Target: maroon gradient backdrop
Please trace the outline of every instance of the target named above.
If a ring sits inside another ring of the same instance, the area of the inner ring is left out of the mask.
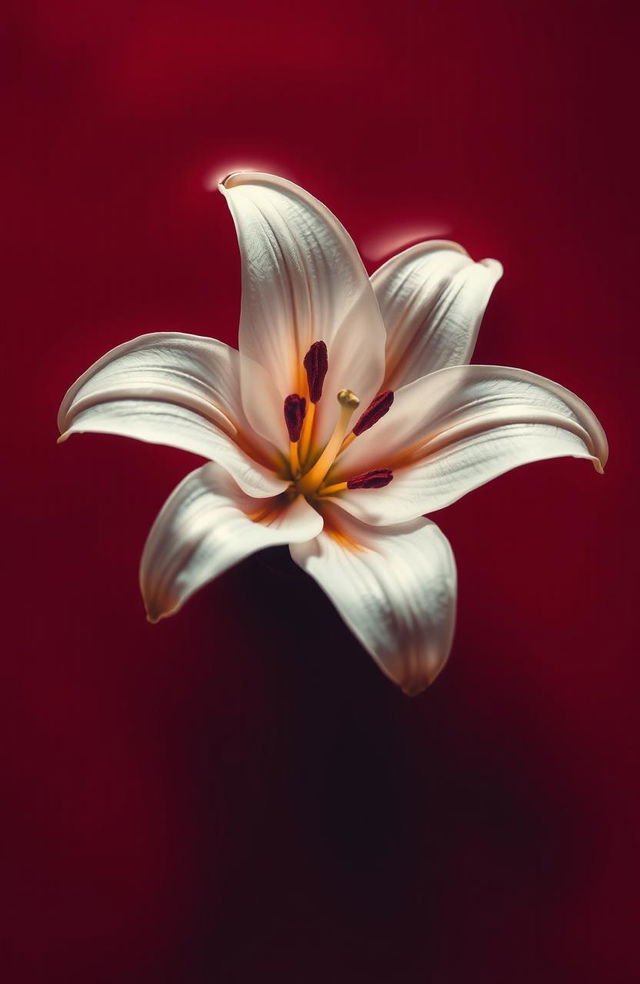
[[[510,984],[630,982],[640,979],[637,945],[637,552],[635,507],[638,355],[634,109],[638,27],[630,1],[472,0],[301,4],[16,0],[3,13],[2,232],[5,444],[11,457],[4,479],[1,729],[2,981],[20,984],[193,984],[282,980],[286,984]],[[221,196],[204,192],[205,175],[245,165],[275,170],[297,180],[327,203],[347,225],[372,269],[392,250],[423,234],[456,237],[477,257],[496,256],[506,267],[482,329],[475,360],[526,367],[558,380],[589,401],[607,428],[613,454],[605,478],[574,460],[532,464],[479,490],[436,517],[454,545],[460,573],[459,622],[452,660],[434,687],[419,699],[407,700],[382,677],[314,585],[277,551],[247,561],[201,592],[178,617],[154,627],[146,624],[137,584],[138,560],[149,526],[168,492],[198,461],[187,454],[115,438],[85,435],[56,448],[55,413],[67,385],[107,348],[143,332],[170,328],[237,341],[240,266],[232,224]]]

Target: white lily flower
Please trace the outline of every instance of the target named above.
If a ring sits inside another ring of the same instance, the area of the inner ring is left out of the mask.
[[[451,547],[439,528],[423,515],[447,505],[505,471],[528,462],[566,455],[589,459],[600,472],[607,459],[606,437],[595,415],[578,397],[555,383],[524,370],[468,364],[486,303],[503,270],[496,260],[473,261],[459,245],[444,241],[425,242],[401,252],[369,278],[350,236],[326,207],[288,180],[262,173],[233,173],[219,185],[235,220],[242,260],[242,304],[238,351],[217,340],[180,333],[147,334],[114,348],[84,373],[66,394],[59,413],[60,441],[77,432],[112,433],[183,449],[210,459],[175,488],[153,525],[142,556],[140,582],[151,622],[177,611],[195,591],[241,559],[267,546],[289,544],[292,558],[319,583],[349,627],[385,673],[408,694],[418,693],[434,680],[450,653],[455,621],[456,571]]]

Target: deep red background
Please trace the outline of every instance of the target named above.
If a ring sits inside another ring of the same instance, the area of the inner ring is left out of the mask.
[[[270,981],[433,984],[636,981],[640,976],[637,946],[637,550],[635,518],[638,353],[634,108],[638,27],[634,3],[509,0],[300,4],[19,0],[2,17],[4,91],[8,96],[0,169],[5,206],[2,227],[5,470],[2,553],[8,576],[3,598],[1,885],[4,981],[136,984]],[[555,378],[583,396],[601,417],[611,441],[611,463],[603,479],[584,462],[550,462],[519,469],[436,516],[454,545],[460,572],[459,623],[452,660],[434,688],[409,701],[386,682],[315,587],[278,552],[250,559],[205,590],[176,618],[153,628],[144,621],[136,570],[145,535],[165,496],[196,461],[178,451],[90,435],[56,448],[55,411],[67,385],[106,349],[145,330],[178,329],[236,341],[240,268],[232,225],[222,198],[202,190],[206,174],[255,164],[286,174],[314,192],[342,218],[371,264],[416,235],[446,233],[480,256],[501,258],[506,270],[485,320],[475,360],[521,366]]]

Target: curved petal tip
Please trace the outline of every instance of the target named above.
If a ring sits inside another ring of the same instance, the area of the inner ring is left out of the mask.
[[[275,176],[255,168],[238,168],[226,173],[223,177],[211,175],[209,187],[212,190],[216,189],[224,195],[234,187],[243,183],[243,178],[246,183],[250,183],[250,178],[275,178]],[[276,178],[279,181],[285,179]]]
[[[493,271],[496,283],[504,276],[504,267],[501,261],[491,258],[485,258],[477,262],[481,265]]]
[[[246,172],[247,169],[236,169],[228,172],[217,170],[208,172],[203,179],[203,183],[205,190],[210,192],[219,191],[224,195],[228,188],[228,182],[235,176]]]
[[[228,173],[224,177],[215,179],[217,189],[224,195],[227,190],[229,186],[229,182],[237,175],[243,173],[242,171],[233,171]]]
[[[395,679],[391,676],[389,678],[400,687],[400,689],[405,696],[413,698],[421,695],[434,684],[447,662],[450,652],[450,642],[449,649],[442,660],[436,661],[432,661],[419,667],[418,672],[414,672],[403,680]]]

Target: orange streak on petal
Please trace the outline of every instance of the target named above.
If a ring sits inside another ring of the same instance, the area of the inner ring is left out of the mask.
[[[367,548],[363,544],[356,540],[343,528],[339,524],[336,520],[334,510],[321,510],[324,521],[324,525],[323,532],[325,533],[340,546],[345,549],[354,552],[366,552]]]

